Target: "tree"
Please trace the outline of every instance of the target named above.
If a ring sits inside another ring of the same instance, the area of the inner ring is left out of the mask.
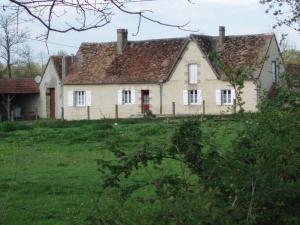
[[[285,51],[282,54],[284,61],[287,64],[300,64],[300,51],[299,51],[295,49],[289,49]]]
[[[268,8],[266,11],[267,13],[271,13],[275,16],[276,20],[276,25],[275,23],[274,27],[285,25],[292,28],[300,33],[300,1],[290,0],[260,0],[260,3],[268,6]]]
[[[5,73],[5,69],[2,63],[0,63],[0,80],[4,75]]]
[[[137,17],[138,25],[137,33],[138,32],[142,22],[144,20],[166,26],[179,28],[185,31],[187,23],[182,25],[177,25],[166,23],[149,16],[150,10],[137,10],[136,7],[140,2],[152,1],[150,0],[104,0],[106,1],[98,0],[91,0],[79,1],[67,0],[63,1],[51,0],[45,0],[41,1],[37,0],[9,0],[10,4],[4,5],[4,9],[9,9],[20,15],[28,15],[30,19],[37,21],[46,28],[45,38],[48,38],[50,30],[52,31],[64,33],[70,31],[84,31],[105,26],[111,22],[116,10],[122,13],[132,15]],[[66,18],[71,22],[60,23],[65,20],[63,19]],[[74,20],[69,20],[69,18],[74,18]],[[132,10],[130,6],[134,5]]]
[[[110,161],[99,160],[99,170],[104,174],[104,178],[97,202],[95,206],[95,214],[89,217],[90,224],[121,224],[125,225],[138,224],[153,225],[174,224],[187,225],[192,224],[205,225],[216,224],[225,225],[229,224],[236,225],[297,225],[300,221],[299,211],[300,207],[300,157],[299,144],[300,132],[298,124],[300,117],[299,110],[284,110],[270,105],[257,114],[244,117],[243,129],[233,143],[231,150],[226,150],[216,144],[213,133],[205,134],[200,121],[196,119],[190,119],[183,122],[175,131],[169,146],[157,146],[153,143],[145,143],[143,148],[132,154],[123,150],[120,139],[116,139],[111,146],[111,152],[115,157]],[[217,127],[217,122],[212,121],[208,126]]]
[[[38,75],[41,75],[42,71],[42,69],[34,60],[34,52],[32,48],[30,46],[26,45],[20,49],[18,56],[19,54],[19,59],[17,64],[13,67],[14,73],[16,77],[34,77]]]
[[[39,51],[37,55],[38,61],[42,70],[44,70],[48,59],[48,54],[41,50],[42,51]]]
[[[14,62],[14,57],[16,56],[18,49],[19,46],[26,41],[27,33],[27,32],[20,30],[18,30],[17,23],[17,19],[15,16],[2,14],[0,16],[0,32],[1,30],[0,37],[0,57],[4,60],[6,67],[7,72],[7,76],[12,79],[12,66]]]
[[[236,111],[236,104],[239,108],[239,112],[244,112],[243,104],[244,105],[245,104],[243,100],[242,99],[243,90],[245,81],[248,80],[255,82],[254,75],[255,71],[262,65],[263,65],[264,60],[254,65],[247,66],[241,67],[233,67],[226,64],[222,58],[222,57],[219,52],[213,51],[208,54],[209,58],[217,69],[219,70],[220,74],[224,76],[224,77],[230,84],[233,88],[235,92],[236,98],[234,106],[234,111]]]

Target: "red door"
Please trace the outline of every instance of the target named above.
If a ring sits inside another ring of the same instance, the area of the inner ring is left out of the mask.
[[[55,119],[55,90],[54,88],[50,88],[50,117],[51,119]]]
[[[143,90],[141,91],[142,109],[142,113],[144,113],[148,110],[149,110],[150,107],[149,102],[149,90]]]

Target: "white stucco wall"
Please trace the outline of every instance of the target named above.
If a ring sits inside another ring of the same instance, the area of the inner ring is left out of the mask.
[[[162,113],[168,115],[172,114],[172,102],[175,102],[175,110],[177,115],[181,115],[202,114],[203,110],[203,105],[192,106],[183,104],[183,90],[193,89],[202,91],[203,99],[205,102],[205,110],[206,114],[219,114],[224,113],[228,114],[233,112],[233,106],[220,106],[216,105],[216,89],[233,89],[228,82],[218,80],[211,67],[195,43],[192,40],[188,45],[179,62],[176,66],[169,80],[163,84],[162,99]],[[121,85],[64,85],[63,89],[64,95],[64,106],[65,118],[70,120],[87,119],[88,117],[87,107],[78,107],[68,106],[68,93],[71,91],[91,91],[91,98],[92,104],[90,108],[90,119],[109,118],[115,118],[115,105],[118,104],[118,90],[125,89],[134,89],[136,92],[136,104],[132,105],[122,105],[118,106],[118,113],[120,118],[126,118],[141,115],[141,90],[150,90],[150,108],[154,114],[160,114],[160,89],[158,84],[149,84]],[[245,103],[244,108],[247,111],[255,112],[258,100],[257,89],[256,85],[251,81],[246,81],[242,97]],[[188,83],[188,63],[198,63],[198,83],[193,85]],[[272,46],[270,50],[270,55],[278,54],[278,50],[273,50]],[[266,62],[265,67],[270,67],[270,62]],[[264,78],[267,70],[264,68]]]
[[[203,105],[199,106],[189,105],[185,106],[183,103],[183,90],[195,89],[196,90],[202,90],[203,100],[205,100],[205,113],[210,114],[233,113],[233,106],[220,106],[216,105],[216,89],[230,89],[232,88],[229,82],[218,80],[215,74],[204,55],[202,53],[195,42],[190,42],[185,51],[173,74],[168,82],[164,86],[164,109],[163,113],[167,114],[171,114],[170,102],[175,102],[176,106],[176,113],[181,114],[202,114],[203,110]],[[246,82],[244,93],[242,97],[246,103],[244,107],[246,111],[256,111],[257,96],[256,93],[256,86],[251,82]],[[191,85],[188,81],[188,63],[198,63],[198,83]]]
[[[61,117],[62,97],[62,91],[61,82],[58,75],[53,62],[51,58],[50,57],[49,63],[48,63],[43,76],[41,82],[39,86],[40,90],[40,94],[38,112],[40,118],[46,118],[50,115],[47,115],[46,102],[46,93],[48,88],[54,88],[55,90],[55,115],[56,119],[60,119]]]
[[[266,60],[262,69],[260,77],[260,82],[261,92],[266,91],[268,92],[272,86],[273,83],[272,78],[272,61],[276,61],[279,66],[279,74],[285,72],[285,69],[283,61],[280,53],[280,49],[278,47],[275,37],[273,37],[266,57]]]
[[[90,119],[109,118],[115,118],[116,114],[115,111],[115,107],[118,103],[118,91],[121,89],[130,89],[136,91],[136,100],[135,104],[127,105],[118,105],[118,116],[121,118],[135,117],[141,115],[141,90],[149,90],[150,100],[150,110],[155,114],[159,114],[160,105],[159,90],[159,85],[153,84],[147,85],[138,84],[134,85],[64,85],[63,89],[64,93],[64,114],[66,119],[74,120],[79,119],[87,119],[88,117],[87,107],[78,107],[68,106],[68,93],[71,91],[91,91],[91,100],[90,115]]]

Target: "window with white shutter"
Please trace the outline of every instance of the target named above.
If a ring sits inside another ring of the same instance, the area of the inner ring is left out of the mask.
[[[83,107],[87,106],[87,98],[86,91],[74,91],[73,100],[74,98],[73,102],[74,100],[74,106],[77,107]]]
[[[189,90],[188,93],[188,103],[192,105],[200,105],[202,101],[202,95],[201,90]]]
[[[122,94],[123,104],[131,104],[131,90],[123,90]]]
[[[221,99],[222,105],[233,105],[233,101],[234,103],[233,99],[235,98],[235,94],[233,89],[229,89],[227,90],[221,90]]]
[[[134,90],[119,90],[118,93],[118,103],[119,105],[124,104],[135,104],[136,98],[136,91]]]
[[[196,64],[190,64],[188,65],[188,69],[189,83],[192,84],[197,84],[198,76],[197,77],[198,71],[198,65]]]

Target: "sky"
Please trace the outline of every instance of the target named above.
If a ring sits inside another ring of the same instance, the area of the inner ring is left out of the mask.
[[[289,42],[295,48],[300,49],[300,34],[289,28],[283,27],[276,30],[271,29],[275,21],[273,16],[265,13],[266,7],[260,4],[258,0],[192,0],[192,5],[186,0],[157,0],[153,1],[140,3],[131,3],[130,8],[138,10],[146,9],[154,12],[146,14],[153,18],[166,23],[175,24],[184,24],[190,22],[186,28],[194,31],[198,34],[214,35],[218,35],[219,26],[226,26],[226,35],[256,34],[261,33],[270,33],[274,32],[280,40],[281,33],[287,33]],[[102,28],[81,32],[57,33],[51,32],[48,41],[48,54],[52,55],[61,50],[74,55],[82,42],[99,42],[116,41],[116,28],[124,28],[128,29],[128,36],[129,40],[137,40],[182,37],[188,36],[192,31],[183,31],[149,22],[143,20],[138,35],[132,35],[137,31],[138,17],[121,13],[115,10],[115,14],[112,19],[111,23]],[[41,34],[43,27],[37,23],[30,23],[22,25],[31,32],[31,39]],[[46,46],[43,42],[31,41],[27,43],[34,48],[35,52],[42,51],[47,52]],[[64,20],[72,21],[72,16]],[[69,21],[60,21],[64,23]],[[61,44],[56,45],[52,43]]]

